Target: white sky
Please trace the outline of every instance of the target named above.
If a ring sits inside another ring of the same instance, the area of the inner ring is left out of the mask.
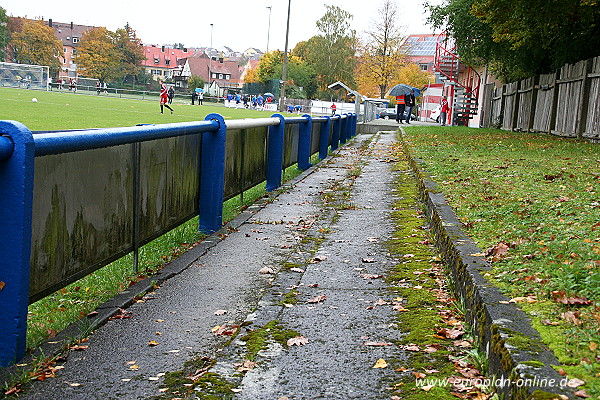
[[[266,51],[269,14],[268,6],[272,6],[269,50],[284,50],[288,0],[223,0],[219,1],[195,0],[190,1],[148,0],[106,0],[90,2],[54,2],[46,0],[0,0],[0,6],[6,9],[8,15],[35,18],[52,19],[57,22],[106,27],[112,31],[130,24],[144,44],[165,44],[182,43],[187,47],[211,46],[211,22],[214,26],[212,33],[212,47],[228,46],[237,51],[244,51],[251,46]],[[296,43],[308,39],[317,34],[316,21],[325,14],[325,4],[338,6],[353,15],[352,26],[361,37],[365,30],[373,28],[373,21],[377,19],[382,0],[292,0],[290,21],[289,48],[293,49]],[[432,33],[432,28],[425,24],[426,14],[421,0],[396,0],[399,18],[398,25],[404,27],[404,34]]]

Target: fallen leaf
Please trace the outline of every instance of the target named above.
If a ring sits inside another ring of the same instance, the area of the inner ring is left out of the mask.
[[[376,305],[375,306],[382,305],[386,305],[389,303],[387,302],[382,299],[377,299],[379,300],[372,304]]]
[[[6,285],[4,281],[0,281],[0,292]]]
[[[239,372],[246,372],[252,370],[256,365],[256,363],[247,359],[244,362],[244,363],[237,365],[238,367],[236,371]]]
[[[322,294],[323,295],[316,296],[308,300],[307,303],[316,303],[323,302],[327,297],[326,295]]]
[[[387,362],[383,359],[378,359],[374,366],[371,368],[386,368],[388,366]]]
[[[457,329],[453,329],[443,328],[437,331],[438,336],[439,335],[449,339],[454,339],[458,338],[464,334],[465,334],[465,332],[461,330]]]
[[[297,336],[293,338],[291,338],[287,341],[287,345],[291,347],[291,346],[295,345],[300,346],[304,345],[308,343],[308,339],[302,336]]]
[[[290,268],[290,271],[300,273],[304,273],[305,271],[303,269],[294,267],[295,268]]]
[[[274,274],[275,272],[276,271],[272,268],[268,266],[262,267],[259,271],[260,274]]]
[[[224,315],[229,311],[225,310],[218,310],[214,312],[214,315],[221,316],[219,315]]]
[[[375,259],[373,258],[363,258],[360,260],[364,263],[375,263]]]
[[[135,371],[139,370],[139,365],[135,364],[133,366],[132,364],[129,368],[129,369],[133,370],[137,370]]]
[[[327,257],[325,256],[315,256],[312,260],[312,261],[310,262],[315,263],[321,262],[327,260]]]
[[[421,386],[420,388],[425,391],[427,392],[431,390],[435,385],[427,385],[425,386]]]
[[[72,346],[70,346],[69,349],[76,351],[82,351],[87,349],[88,347],[89,346],[74,345]]]
[[[159,345],[159,343],[154,340],[152,340],[148,342],[147,345],[151,347],[153,347]]]
[[[421,350],[418,346],[414,344],[411,344],[404,347],[405,350],[417,352]]]
[[[413,372],[413,376],[414,375],[416,379],[423,379],[427,377],[428,376],[424,373],[420,372]]]
[[[585,381],[583,381],[577,378],[572,378],[567,382],[567,386],[571,387],[572,388],[576,388],[585,384]]]
[[[71,387],[78,387],[82,385],[79,383],[69,383],[67,384]]]
[[[588,348],[591,350],[589,351],[595,352],[598,348],[598,344],[595,342],[590,342],[588,346]]]
[[[382,276],[384,275],[367,274],[362,274],[361,272],[361,277],[364,279],[376,279],[384,277]]]
[[[559,322],[554,322],[549,320],[549,319],[545,319],[541,321],[542,324],[546,326],[551,325],[551,326],[555,326],[559,325]]]
[[[581,389],[583,390],[576,391],[574,394],[579,397],[586,398],[590,398],[591,396],[587,394],[585,390]]]

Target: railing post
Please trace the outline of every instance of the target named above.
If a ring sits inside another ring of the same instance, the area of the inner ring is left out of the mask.
[[[333,133],[332,137],[331,150],[336,150],[339,146],[340,137],[341,125],[341,115],[338,115],[332,118],[335,118],[333,128]]]
[[[352,135],[353,137],[356,136],[357,132],[358,114],[356,112],[353,117],[353,121],[352,126],[353,133]]]
[[[319,144],[319,159],[325,159],[328,154],[329,142],[330,134],[331,120],[329,116],[325,116],[326,121],[322,123],[320,131]]]
[[[280,114],[275,114],[271,117],[280,119],[280,123],[278,125],[269,127],[268,138],[267,172],[266,190],[269,192],[278,188],[281,184],[283,157],[284,138],[285,118]]]
[[[348,133],[349,125],[349,114],[345,113],[343,115],[345,118],[342,119],[341,124],[340,139],[340,143],[344,144],[347,140],[349,137],[349,131]]]
[[[0,198],[2,202],[0,209],[0,276],[0,367],[11,365],[24,356],[26,348],[26,335],[29,294],[31,237],[35,145],[30,130],[20,123],[13,121],[0,121],[0,133],[11,137],[14,147],[11,157],[0,162]]]
[[[313,165],[309,162],[310,156],[311,141],[312,131],[312,118],[309,114],[304,114],[303,117],[306,118],[306,122],[300,123],[299,128],[298,158],[298,169],[303,170],[303,171],[311,167]]]
[[[224,192],[225,151],[226,139],[226,125],[222,116],[218,114],[213,114],[206,115],[205,120],[209,121],[214,120],[219,122],[219,127],[217,131],[211,132],[204,132],[202,135],[201,148],[201,160],[199,206],[199,231],[206,233],[214,233],[222,227],[222,216]]]

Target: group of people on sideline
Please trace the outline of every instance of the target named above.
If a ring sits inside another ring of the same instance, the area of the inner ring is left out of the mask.
[[[273,97],[269,95],[262,96],[262,94],[256,95],[252,95],[237,93],[233,94],[229,92],[224,98],[225,106],[231,108],[241,108],[257,110],[264,110],[267,104],[271,104],[273,101]]]

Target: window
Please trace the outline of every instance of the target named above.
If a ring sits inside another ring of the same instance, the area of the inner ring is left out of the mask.
[[[226,74],[225,77],[226,80],[229,80],[230,79],[230,75],[228,74]]]
[[[219,74],[219,79],[223,79],[223,74]]]
[[[159,58],[155,57],[154,58],[154,64],[159,64],[160,61]]]
[[[428,71],[429,67],[428,69],[429,65],[427,64],[419,63],[420,70],[423,71]]]
[[[212,73],[212,77],[213,79],[217,79],[217,73]]]
[[[169,66],[170,64],[170,59],[165,59],[165,65]]]
[[[72,40],[74,44],[78,43],[78,37],[73,37]]]

